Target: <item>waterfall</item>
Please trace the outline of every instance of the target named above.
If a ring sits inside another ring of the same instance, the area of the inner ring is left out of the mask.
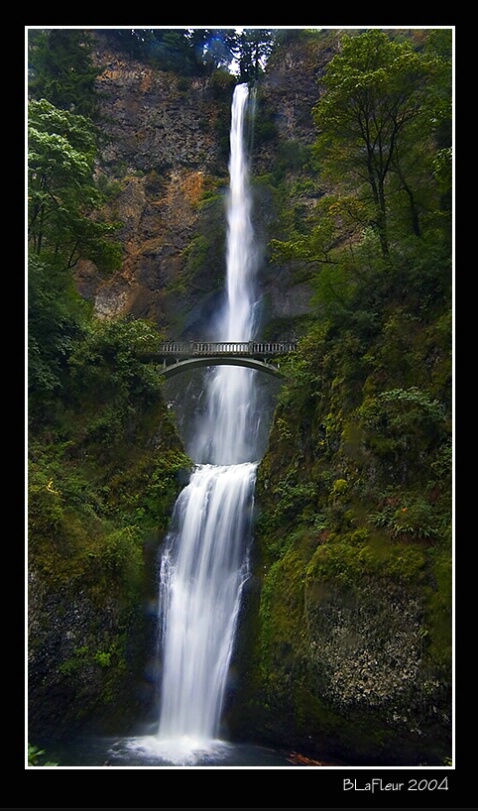
[[[257,461],[258,412],[255,400],[255,371],[240,367],[219,366],[210,370],[206,379],[206,409],[198,424],[195,437],[188,451],[197,464],[188,484],[178,498],[161,562],[159,605],[162,674],[160,716],[157,738],[167,746],[170,758],[177,749],[180,763],[185,751],[204,750],[217,739],[243,585],[246,579]],[[254,335],[254,312],[256,300],[254,280],[256,267],[251,211],[248,162],[244,144],[244,132],[249,95],[247,85],[238,85],[234,93],[231,116],[226,273],[225,303],[218,324],[218,340],[237,341],[249,340]]]
[[[254,281],[256,262],[251,214],[248,162],[244,147],[244,128],[248,97],[247,84],[237,85],[234,94],[231,115],[230,152],[229,173],[230,181],[227,205],[227,250],[226,301],[218,326],[217,341],[246,341],[254,337],[255,289]],[[257,452],[257,438],[259,423],[255,400],[254,371],[241,367],[219,366],[210,373],[207,390],[207,410],[192,443],[191,454],[194,459],[215,464],[232,464],[255,459]]]

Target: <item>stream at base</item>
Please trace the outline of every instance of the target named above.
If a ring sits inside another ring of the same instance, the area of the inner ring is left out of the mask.
[[[301,764],[291,762],[290,753],[277,751],[271,748],[245,743],[233,743],[220,740],[207,740],[202,746],[200,741],[185,740],[170,742],[166,741],[160,742],[156,735],[133,737],[80,737],[59,743],[44,741],[42,745],[48,754],[48,759],[62,767],[174,768],[263,767],[290,767]]]

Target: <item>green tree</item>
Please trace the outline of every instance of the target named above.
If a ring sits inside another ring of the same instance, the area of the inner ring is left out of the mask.
[[[52,404],[62,390],[65,378],[68,374],[68,362],[71,351],[83,335],[84,326],[90,314],[89,305],[80,297],[75,288],[71,276],[54,265],[43,261],[33,254],[29,259],[28,276],[28,380],[30,403],[30,416],[46,413],[51,417]]]
[[[75,29],[53,29],[49,30],[31,30],[29,34],[28,55],[29,79],[29,94],[32,99],[46,99],[57,108],[89,117],[96,116],[96,97],[95,82],[99,70],[93,66],[91,58],[92,46],[92,39],[89,32]]]
[[[430,32],[426,45],[426,53],[435,66],[435,81],[433,87],[435,101],[433,118],[434,134],[438,151],[435,156],[433,165],[435,176],[441,196],[441,210],[450,212],[452,208],[452,181],[453,177],[452,166],[453,124],[453,101],[451,92],[453,64],[453,40],[449,29],[438,29]]]
[[[46,99],[29,103],[28,150],[29,194],[28,225],[29,248],[35,255],[47,255],[49,260],[68,268],[73,267],[81,255],[96,262],[105,271],[119,266],[120,257],[119,246],[111,240],[118,226],[99,220],[98,212],[102,199],[93,177],[96,142],[95,134],[90,121],[86,118],[57,108]]]
[[[356,36],[344,36],[340,53],[330,61],[324,77],[325,92],[314,110],[314,118],[320,132],[317,149],[334,178],[344,177],[352,197],[361,195],[369,208],[369,224],[377,230],[383,255],[389,255],[389,214],[391,194],[405,192],[414,233],[420,237],[419,207],[411,176],[417,181],[417,165],[424,167],[424,156],[431,145],[436,99],[433,89],[435,61],[415,50],[411,42],[394,40],[380,30],[371,30]]]
[[[75,290],[71,271],[80,257],[92,259],[103,272],[119,266],[121,259],[121,246],[113,239],[117,225],[100,220],[99,210],[102,200],[93,178],[96,143],[95,133],[89,119],[57,108],[46,99],[29,103],[28,156],[29,187],[28,203],[29,293],[28,297],[29,359],[29,390],[32,415],[50,411],[54,399],[63,388],[68,372],[68,359],[76,343],[81,337],[90,309]]]
[[[99,29],[97,35],[103,38],[115,48],[119,49],[130,56],[135,59],[147,61],[151,47],[155,41],[155,32],[151,29],[139,29],[122,28],[118,29]]]
[[[236,44],[234,50],[234,54],[239,64],[239,77],[241,81],[245,81],[252,82],[257,81],[264,68],[265,63],[272,50],[274,42],[274,32],[268,29],[245,29],[236,36]]]

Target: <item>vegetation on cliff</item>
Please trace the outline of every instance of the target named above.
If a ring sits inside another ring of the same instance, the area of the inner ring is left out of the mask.
[[[142,683],[141,652],[149,634],[147,608],[152,582],[147,565],[154,569],[155,548],[166,529],[173,504],[190,464],[162,398],[160,376],[142,359],[157,346],[160,336],[152,324],[130,318],[100,322],[76,290],[71,272],[79,257],[91,258],[104,273],[121,263],[122,247],[114,238],[116,225],[100,216],[106,190],[99,188],[94,173],[98,142],[94,121],[76,111],[75,92],[84,102],[92,73],[79,34],[70,31],[69,45],[55,31],[32,38],[32,52],[34,97],[29,104],[29,401],[28,546],[29,568],[29,719],[32,738],[54,729],[57,735],[94,716],[117,721],[118,696],[124,696],[122,724],[130,715],[131,683]],[[75,69],[64,70],[67,53]]]
[[[451,32],[431,32],[416,42],[374,31],[343,37],[342,47],[325,72],[315,116],[320,130],[315,149],[322,197],[300,230],[291,216],[288,238],[271,242],[274,260],[294,262],[297,273],[307,273],[315,289],[315,312],[294,356],[289,359],[267,452],[259,470],[256,569],[262,582],[248,630],[254,639],[244,690],[255,723],[270,741],[283,739],[359,762],[440,763],[450,754],[452,646],[452,310],[450,172],[441,170],[450,157]]]
[[[235,65],[241,81],[257,81],[264,68],[264,64],[273,46],[278,32],[266,29],[228,29],[192,28],[172,29],[157,28],[153,29],[104,29],[99,33],[116,47],[134,58],[143,61],[159,70],[168,70],[184,76],[211,74],[219,70],[229,71],[231,65]]]
[[[30,629],[29,649],[31,734],[38,735],[54,728],[57,735],[93,718],[121,725],[140,716],[143,709],[130,686],[143,683],[144,649],[152,644],[148,605],[155,601],[154,584],[155,555],[159,541],[165,534],[174,501],[190,466],[162,397],[158,375],[141,360],[143,353],[158,340],[151,326],[138,321],[90,323],[68,353],[62,388],[49,410],[37,409],[33,394],[29,436],[29,539]],[[144,694],[144,701],[151,701],[154,696]]]

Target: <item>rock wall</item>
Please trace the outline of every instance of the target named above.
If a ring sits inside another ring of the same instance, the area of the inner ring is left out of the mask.
[[[171,73],[158,71],[105,48],[99,38],[94,57],[102,69],[97,81],[101,124],[105,136],[97,175],[116,185],[116,191],[108,207],[108,217],[123,224],[117,235],[124,250],[122,268],[110,278],[102,278],[93,263],[82,261],[77,266],[77,282],[80,292],[94,303],[96,312],[103,318],[128,313],[148,319],[165,328],[178,308],[187,309],[190,303],[178,297],[177,282],[184,264],[183,253],[196,231],[199,216],[198,205],[209,183],[226,172],[227,168],[221,155],[216,132],[217,106],[214,102],[212,89],[207,79],[182,79]]]
[[[105,279],[91,262],[80,261],[77,268],[77,284],[82,294],[93,302],[98,315],[105,318],[127,313],[154,321],[169,337],[203,338],[212,301],[222,287],[225,270],[224,246],[225,218],[216,212],[211,223],[207,199],[224,197],[228,181],[228,128],[234,83],[211,77],[187,78],[154,69],[105,48],[104,41],[99,37],[94,57],[102,69],[97,81],[101,118],[105,139],[97,172],[118,187],[107,216],[122,223],[118,236],[125,252],[121,269]],[[331,53],[331,45],[294,43],[275,59],[259,86],[258,127],[265,108],[275,129],[275,139],[253,143],[253,176],[272,171],[281,145],[290,141],[310,146],[316,135],[312,119],[312,108],[318,98],[317,77]],[[311,289],[307,282],[295,279],[287,267],[270,266],[265,245],[274,230],[276,213],[259,189],[255,207],[262,254],[260,281],[265,303],[265,321],[294,318],[309,313]],[[197,238],[222,230],[222,242],[191,269],[190,254]],[[316,197],[305,193],[301,202],[313,207]]]
[[[426,590],[418,577],[416,583],[385,576],[362,575],[355,584],[344,585],[340,577],[326,581],[304,576],[310,562],[296,544],[273,571],[257,571],[262,582],[251,587],[259,593],[249,595],[251,616],[244,624],[244,634],[254,637],[254,650],[239,651],[238,673],[242,673],[245,656],[249,659],[238,700],[231,713],[231,725],[243,736],[253,733],[267,743],[278,746],[285,740],[288,746],[318,759],[335,759],[349,765],[442,765],[451,747],[450,688],[447,678],[427,655],[427,609]]]

